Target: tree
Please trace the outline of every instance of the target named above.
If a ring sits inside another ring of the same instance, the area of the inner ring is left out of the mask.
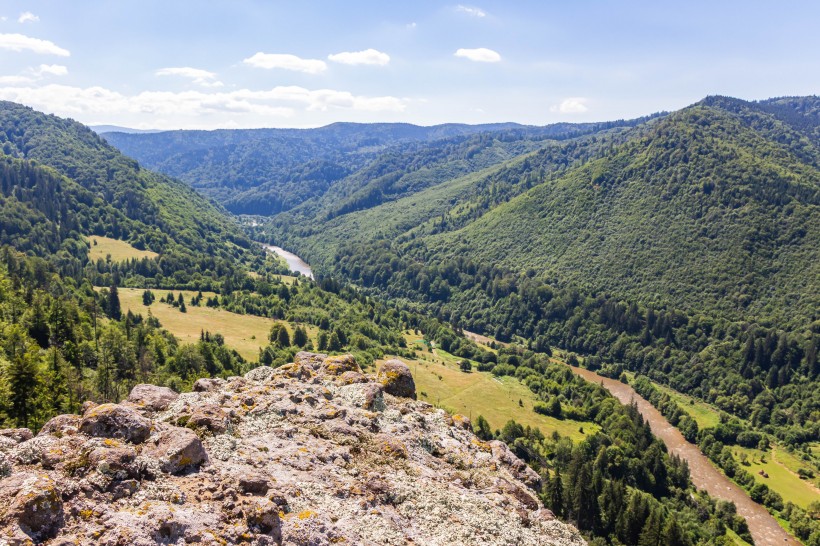
[[[25,333],[19,325],[13,325],[6,331],[6,353],[9,359],[6,363],[0,358],[0,364],[4,364],[3,369],[3,378],[4,388],[9,394],[9,403],[5,413],[19,426],[28,427],[30,419],[34,414],[36,403],[36,392],[39,384],[38,363],[38,350],[33,345]]]
[[[660,508],[652,509],[649,517],[646,521],[639,537],[638,546],[662,546],[666,543],[663,542],[663,536],[662,517],[660,513]]]
[[[289,335],[285,326],[281,322],[276,322],[271,328],[269,335],[269,341],[280,348],[289,347],[291,344]]]
[[[342,350],[342,345],[339,339],[337,332],[332,331],[328,340],[327,350],[334,352]]]
[[[691,544],[678,523],[676,517],[669,517],[664,528],[661,543],[665,546],[690,546]]]
[[[122,317],[121,306],[118,294],[118,290],[116,284],[115,284],[110,287],[107,300],[107,308],[106,310],[108,315],[111,319],[119,321]]]
[[[481,415],[479,415],[476,420],[474,427],[474,431],[477,436],[484,441],[488,441],[493,439],[493,435],[489,424],[485,418]]]
[[[564,497],[563,482],[559,468],[555,468],[555,476],[550,479],[547,485],[546,492],[546,503],[549,509],[558,517],[563,517],[564,513]]]
[[[460,362],[459,366],[461,371],[464,372],[469,372],[472,370],[472,366],[469,360],[464,359]]]
[[[305,347],[309,340],[308,335],[306,329],[302,326],[297,326],[294,331],[293,340],[293,344],[301,348]]]
[[[142,295],[142,300],[144,305],[146,306],[150,306],[153,302],[155,298],[153,292],[149,290],[145,290]]]

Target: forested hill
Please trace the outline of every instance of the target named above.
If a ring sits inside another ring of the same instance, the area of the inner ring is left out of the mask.
[[[405,124],[368,124],[338,123],[315,129],[278,129],[191,131],[173,131],[149,134],[105,133],[104,138],[147,167],[184,180],[234,213],[270,215],[289,210],[306,201],[321,197],[338,183],[344,185],[348,194],[366,183],[361,180],[376,177],[383,173],[418,169],[424,167],[432,154],[454,161],[472,158],[491,134],[497,141],[518,144],[506,146],[499,156],[486,155],[479,162],[503,161],[519,153],[533,149],[544,139],[567,138],[615,127],[638,123],[634,120],[602,123],[573,124],[563,123],[543,127],[525,126],[511,123],[479,125],[449,124],[427,127]],[[401,155],[414,157],[412,162],[401,162],[401,168],[391,162]],[[468,155],[449,156],[454,147]]]
[[[734,318],[774,321],[781,326],[803,327],[817,317],[820,271],[820,160],[816,98],[784,99],[755,103],[714,96],[686,109],[618,134],[607,133],[559,142],[468,176],[453,178],[395,201],[344,215],[280,216],[274,219],[273,237],[303,252],[317,267],[353,261],[351,246],[381,237],[397,241],[393,246],[420,264],[452,262],[467,259],[545,278],[592,293],[601,291],[646,305],[669,306],[693,312],[717,313]],[[372,263],[349,266],[363,273],[379,266]],[[383,178],[408,176],[406,172],[381,174]]]
[[[177,281],[184,284],[194,273],[193,263],[207,258],[211,262],[199,273],[207,276],[217,262],[233,263],[250,248],[251,242],[224,212],[183,183],[141,168],[137,162],[126,157],[85,126],[73,121],[44,114],[14,103],[0,101],[0,198],[4,212],[0,221],[0,244],[8,244],[43,257],[50,256],[65,272],[75,276],[86,260],[87,247],[82,236],[101,235],[130,242],[137,248],[155,251],[161,255],[161,261],[140,273],[146,276],[169,275],[180,271]]]
[[[337,275],[352,280],[367,291],[409,301],[466,329],[508,340],[520,336],[536,348],[551,344],[587,355],[588,366],[634,370],[706,401],[793,445],[820,439],[817,348],[820,331],[820,144],[818,140],[818,97],[790,98],[753,102],[713,96],[685,109],[631,128],[549,143],[541,149],[393,200],[342,214],[281,214],[257,229],[259,234],[300,254],[321,275]]]
[[[426,240],[430,255],[467,256],[517,270],[545,271],[564,282],[592,292],[604,291],[654,306],[670,305],[690,311],[717,310],[735,318],[774,320],[782,326],[800,326],[817,318],[820,301],[820,141],[816,136],[818,120],[807,116],[780,116],[781,110],[737,101],[710,99],[660,120],[650,131],[554,181],[542,184],[458,230],[460,224]]]

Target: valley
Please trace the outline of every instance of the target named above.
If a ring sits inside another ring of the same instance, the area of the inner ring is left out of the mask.
[[[95,135],[82,126],[5,102],[0,112],[3,145],[0,294],[3,358],[0,374],[0,417],[9,425],[38,429],[54,415],[79,412],[85,400],[120,402],[136,384],[149,382],[188,392],[200,378],[232,378],[265,366],[288,371],[302,351],[352,355],[363,372],[372,375],[394,358],[408,365],[418,400],[460,417],[480,442],[502,441],[540,477],[533,494],[556,515],[573,524],[595,545],[644,543],[654,536],[671,544],[817,543],[818,461],[817,321],[820,184],[817,100],[811,97],[752,102],[711,96],[677,112],[600,124],[464,126],[344,125],[300,132],[268,131]],[[152,172],[106,143],[117,142],[145,162],[187,183]]]

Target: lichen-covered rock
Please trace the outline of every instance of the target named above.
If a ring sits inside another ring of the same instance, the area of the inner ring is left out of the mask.
[[[80,423],[80,431],[90,436],[122,439],[134,443],[140,443],[146,440],[150,433],[151,424],[150,420],[142,416],[133,408],[117,404],[106,403],[90,408],[83,416]]]
[[[355,359],[352,355],[340,355],[326,358],[323,362],[320,369],[325,375],[335,376],[339,376],[346,372],[356,372],[361,374],[362,371]]]
[[[380,368],[377,375],[377,381],[382,384],[386,393],[396,396],[416,399],[416,392],[415,383],[410,370],[408,366],[402,361],[393,359],[385,362]]]
[[[0,530],[0,536],[13,537],[24,540],[28,538],[38,543],[55,535],[63,523],[63,503],[55,482],[45,473],[19,473],[0,481]]]
[[[169,388],[147,384],[137,384],[131,391],[128,398],[128,402],[151,411],[163,411],[167,409],[169,405],[177,399],[179,394]]]
[[[281,546],[303,544],[323,544],[548,545],[579,546],[584,543],[577,531],[555,519],[541,504],[530,485],[537,485],[537,475],[500,442],[482,442],[472,432],[467,419],[409,398],[407,388],[389,396],[381,381],[359,372],[353,358],[304,353],[298,353],[291,364],[226,380],[200,380],[196,392],[181,394],[160,413],[134,402],[89,406],[75,434],[67,434],[69,418],[55,420],[36,437],[18,443],[4,435],[0,460],[0,543],[60,545],[88,544],[142,546],[176,544]],[[32,500],[18,496],[22,482],[39,491]],[[150,437],[141,442],[133,433],[135,420]]]
[[[174,474],[197,467],[207,460],[207,455],[200,439],[194,432],[188,429],[177,427],[169,427],[152,437],[143,448],[142,454],[158,459],[164,472]]]
[[[38,435],[49,434],[58,437],[75,434],[78,432],[81,418],[81,416],[73,414],[62,414],[54,417],[45,423]]]
[[[187,421],[186,426],[190,428],[209,432],[213,434],[219,434],[227,431],[228,421],[228,417],[221,407],[214,404],[205,404],[198,407],[190,416]]]
[[[254,381],[265,381],[272,377],[274,373],[274,368],[267,366],[260,366],[253,369],[246,373],[244,377],[249,380]]]
[[[31,430],[27,428],[17,428],[15,429],[0,429],[0,438],[7,438],[11,440],[15,443],[20,443],[30,439],[34,436]]]
[[[221,378],[200,378],[194,383],[193,388],[193,392],[208,392],[215,391],[221,388],[225,385],[226,381]]]
[[[249,527],[257,532],[271,536],[277,542],[281,540],[281,525],[279,515],[279,506],[270,500],[265,498],[259,498],[251,501],[245,510],[247,514],[246,519]]]

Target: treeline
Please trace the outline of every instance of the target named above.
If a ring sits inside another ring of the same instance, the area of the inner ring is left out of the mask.
[[[210,336],[193,345],[180,345],[176,338],[163,329],[155,318],[121,312],[115,287],[97,292],[86,280],[78,286],[71,279],[61,279],[52,265],[40,258],[29,258],[5,246],[0,252],[0,426],[25,426],[35,429],[58,413],[77,413],[85,400],[117,401],[127,394],[134,384],[144,382],[168,385],[178,390],[187,389],[198,377],[236,375],[247,369],[247,363],[236,352],[225,347],[220,336]]]
[[[531,272],[518,275],[495,265],[475,262],[466,257],[420,262],[398,251],[386,240],[364,245],[350,245],[337,255],[338,271],[366,289],[385,296],[417,301],[419,307],[461,328],[493,335],[502,342],[521,337],[534,346],[554,346],[592,356],[587,362],[594,367],[606,364],[618,364],[629,370],[645,374],[678,390],[712,403],[724,411],[752,421],[758,428],[792,446],[820,438],[820,427],[813,416],[820,408],[820,392],[814,388],[820,367],[816,354],[820,338],[817,324],[805,332],[791,332],[765,326],[665,308],[653,308],[603,294],[587,294],[540,279]]]

